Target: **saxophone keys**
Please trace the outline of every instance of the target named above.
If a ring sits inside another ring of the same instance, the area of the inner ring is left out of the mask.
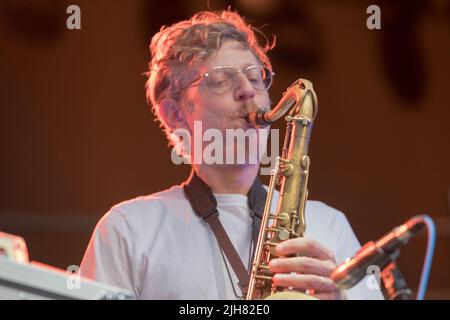
[[[281,175],[285,177],[290,176],[293,174],[294,170],[294,166],[291,161],[286,159],[280,158],[279,172],[280,174]]]
[[[272,277],[270,276],[254,275],[254,279],[255,278],[259,280],[272,281]]]
[[[282,212],[277,216],[277,220],[279,220],[280,226],[284,227],[289,225],[290,219],[290,217],[288,213],[286,212]]]
[[[272,242],[266,242],[263,244],[269,247],[273,247],[277,246],[278,243]]]
[[[308,170],[310,166],[310,157],[306,155],[304,155],[301,160],[301,165],[303,169]]]
[[[289,239],[290,235],[289,231],[285,229],[282,229],[278,231],[278,238],[282,241]]]

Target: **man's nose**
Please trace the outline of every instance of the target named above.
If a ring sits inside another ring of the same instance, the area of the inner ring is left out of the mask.
[[[243,74],[239,74],[235,79],[236,83],[235,84],[235,99],[238,101],[246,101],[254,98],[255,96],[255,90],[254,88],[249,81],[247,77]]]

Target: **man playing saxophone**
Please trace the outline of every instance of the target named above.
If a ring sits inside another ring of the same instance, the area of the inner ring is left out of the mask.
[[[195,128],[201,123],[202,132],[212,132],[226,136],[227,130],[252,130],[256,133],[256,147],[252,149],[247,139],[244,143],[245,161],[236,161],[241,146],[234,144],[215,151],[215,156],[222,155],[224,159],[235,160],[222,162],[201,161],[195,151],[190,153],[192,173],[188,182],[154,194],[143,196],[115,205],[99,222],[92,236],[81,265],[81,275],[90,278],[129,290],[139,299],[240,299],[243,295],[242,281],[207,220],[211,215],[201,219],[194,202],[202,206],[203,193],[208,193],[218,219],[246,270],[250,270],[254,248],[255,218],[264,188],[258,185],[259,161],[248,161],[255,152],[260,156],[266,148],[268,127],[259,127],[246,121],[246,115],[259,109],[268,110],[271,105],[268,91],[274,76],[267,52],[272,46],[261,47],[252,28],[234,11],[200,12],[189,19],[161,29],[153,38],[150,45],[152,57],[149,67],[146,95],[156,117],[172,145],[179,145],[180,137],[176,132],[184,132],[181,154],[188,153],[185,142],[189,140],[188,146],[200,146],[200,157],[208,146]],[[359,250],[359,244],[344,214],[318,201],[306,201],[306,236],[280,242],[273,250],[279,258],[272,259],[269,264],[274,286],[299,290],[320,299],[382,299],[380,291],[368,287],[365,281],[344,293],[336,288],[329,276],[336,266]],[[185,186],[195,180],[198,188],[189,193]]]

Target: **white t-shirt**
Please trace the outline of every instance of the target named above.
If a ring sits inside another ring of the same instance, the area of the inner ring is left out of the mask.
[[[236,299],[235,291],[240,295],[237,278],[228,262],[223,257],[212,230],[192,209],[181,186],[175,186],[167,190],[150,195],[136,198],[116,205],[100,220],[92,236],[81,265],[81,275],[85,277],[131,291],[138,299]],[[344,214],[318,201],[308,201],[306,207],[306,236],[315,239],[334,252],[338,265],[351,256],[361,247]],[[252,232],[252,221],[246,195],[235,194],[215,194],[217,201],[220,220],[245,265],[250,265],[249,257]],[[356,286],[346,291],[347,299],[383,299],[380,290],[368,288],[367,281],[374,280],[367,277]],[[276,210],[277,193],[272,202],[272,213]]]

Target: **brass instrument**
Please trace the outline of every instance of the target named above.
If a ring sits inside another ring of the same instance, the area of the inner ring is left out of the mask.
[[[299,79],[286,90],[281,100],[272,110],[266,112],[260,111],[250,113],[246,120],[256,126],[267,126],[278,119],[290,110],[289,114],[285,117],[287,123],[285,139],[282,151],[282,156],[277,158],[275,166],[272,172],[259,235],[256,247],[246,299],[311,299],[312,297],[300,292],[296,291],[277,288],[272,285],[272,274],[269,269],[268,264],[271,259],[275,258],[274,251],[276,245],[284,240],[304,236],[306,226],[305,219],[305,207],[308,194],[307,185],[309,173],[310,161],[308,154],[308,148],[312,126],[318,110],[318,101],[311,82],[304,79]],[[277,208],[275,215],[270,213],[275,184],[280,186]]]

